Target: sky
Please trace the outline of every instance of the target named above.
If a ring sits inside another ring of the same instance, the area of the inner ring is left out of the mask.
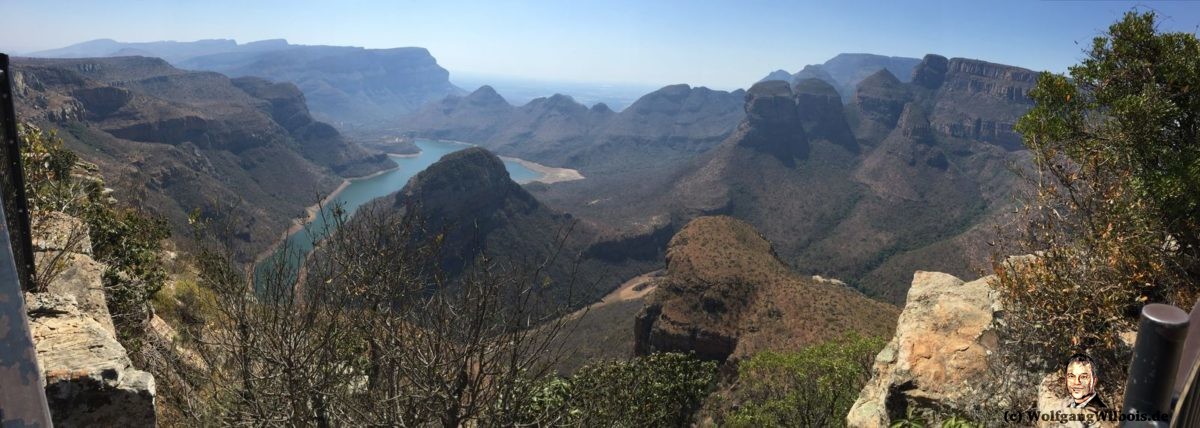
[[[678,83],[728,90],[746,87],[777,68],[793,72],[845,52],[917,57],[933,52],[949,57],[967,57],[1059,73],[1080,60],[1091,39],[1133,7],[1159,13],[1161,31],[1200,31],[1200,2],[1044,1],[840,1],[706,0],[408,1],[206,0],[110,0],[106,1],[0,0],[0,53],[21,54],[105,37],[124,42],[226,38],[244,42],[281,37],[294,44],[348,45],[375,48],[418,46],[427,48],[451,74],[493,75],[534,79],[657,86]]]

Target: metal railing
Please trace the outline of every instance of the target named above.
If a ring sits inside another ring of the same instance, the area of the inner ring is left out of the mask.
[[[3,193],[3,205],[0,209],[0,426],[52,427],[45,393],[43,375],[39,365],[27,318],[24,294],[32,285],[34,263],[30,230],[30,219],[24,191],[24,179],[16,129],[15,112],[8,55],[0,54],[0,137],[4,146],[0,152],[0,163],[4,168],[0,181]]]
[[[1126,386],[1120,427],[1200,427],[1200,357],[1200,327],[1188,328],[1200,322],[1200,301],[1189,314],[1176,307],[1162,304],[1151,304],[1143,307]]]

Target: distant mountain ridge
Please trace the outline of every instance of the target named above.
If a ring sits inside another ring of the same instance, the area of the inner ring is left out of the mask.
[[[463,91],[449,82],[449,73],[437,64],[436,59],[424,48],[365,49],[358,47],[293,45],[282,39],[266,40],[242,44],[227,39],[205,40],[190,42],[160,42],[126,43],[100,39],[57,49],[31,53],[33,57],[64,58],[127,56],[149,56],[163,58],[179,68],[214,71],[233,77],[251,76],[295,83],[305,95],[314,114],[338,122],[365,124],[388,120],[414,110],[426,102]]]
[[[794,84],[805,79],[814,78],[825,81],[835,88],[845,102],[850,100],[859,83],[866,78],[880,70],[886,69],[902,82],[908,82],[916,66],[920,63],[922,59],[905,57],[893,57],[881,55],[861,53],[842,53],[821,64],[811,64],[788,76],[784,76],[787,72],[783,70],[776,70],[759,81],[780,80]]]
[[[234,221],[234,243],[248,255],[262,250],[315,200],[318,193],[329,193],[346,177],[364,175],[396,166],[386,155],[369,151],[343,138],[333,127],[313,120],[298,89],[290,83],[272,83],[256,78],[231,79],[215,72],[189,72],[172,67],[163,59],[143,57],[72,59],[17,59],[14,63],[14,89],[19,117],[58,132],[70,148],[100,167],[107,181],[168,220],[177,234],[187,237],[191,232],[187,217],[193,209],[212,219]]]

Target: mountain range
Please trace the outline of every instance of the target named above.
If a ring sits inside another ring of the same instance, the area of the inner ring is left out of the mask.
[[[358,47],[294,45],[280,39],[260,41],[242,44],[227,39],[174,42],[127,43],[102,39],[77,44],[62,48],[32,53],[33,57],[56,58],[78,58],[132,56],[160,57],[181,69],[214,71],[233,77],[261,77],[277,82],[291,82],[301,89],[315,117],[340,124],[370,126],[416,109],[426,102],[462,91],[449,82],[449,72],[438,65],[435,58],[424,48],[412,47],[385,49],[367,49]]]
[[[550,186],[526,186],[534,195],[548,205],[598,225],[602,233],[650,245],[665,253],[668,238],[694,217],[721,214],[747,221],[774,243],[782,260],[801,272],[841,278],[876,298],[902,303],[912,270],[928,268],[966,276],[986,264],[988,250],[980,234],[996,221],[1017,181],[1008,166],[1023,158],[1013,124],[1031,105],[1027,93],[1037,74],[1021,68],[968,59],[926,55],[901,81],[888,66],[906,67],[908,60],[847,55],[827,67],[844,76],[864,76],[856,85],[848,103],[837,87],[820,78],[760,82],[747,91],[726,92],[672,85],[646,95],[618,114],[599,105],[589,108],[559,94],[514,108],[486,86],[465,97],[451,96],[404,118],[403,130],[416,136],[465,140],[499,152],[552,165],[578,168],[589,179]],[[841,63],[861,64],[848,73]]]

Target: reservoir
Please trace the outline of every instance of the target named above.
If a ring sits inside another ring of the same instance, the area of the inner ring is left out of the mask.
[[[420,153],[413,155],[389,155],[399,167],[370,177],[349,180],[348,184],[322,207],[322,212],[317,214],[314,220],[305,227],[287,236],[285,246],[293,256],[288,258],[293,260],[311,251],[313,242],[320,239],[326,228],[326,220],[332,222],[333,218],[331,214],[334,207],[339,206],[345,210],[347,218],[353,214],[357,208],[374,199],[388,195],[401,190],[411,178],[449,153],[471,147],[469,144],[454,142],[418,139],[414,142],[421,149]],[[522,184],[543,178],[543,174],[525,167],[517,160],[505,157],[503,161],[512,179]],[[255,268],[261,269],[269,262],[283,256],[281,249],[276,249],[274,253]]]

